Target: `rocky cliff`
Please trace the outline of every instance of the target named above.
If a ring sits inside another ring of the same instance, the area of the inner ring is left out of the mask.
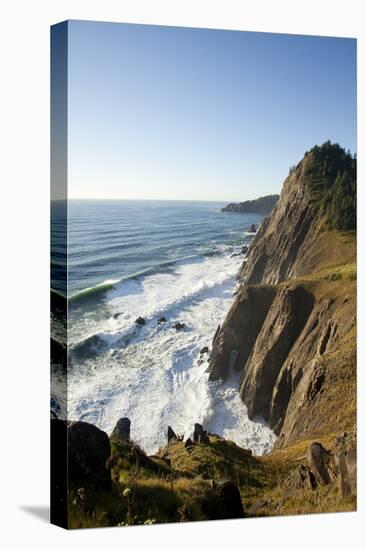
[[[241,373],[240,393],[247,406],[250,417],[262,416],[279,436],[277,446],[282,447],[297,441],[339,433],[343,430],[355,430],[356,372],[356,309],[355,232],[349,229],[355,217],[355,187],[355,160],[337,145],[328,142],[321,147],[316,147],[307,153],[286,179],[278,202],[270,216],[265,219],[253,240],[239,274],[240,284],[238,293],[225,321],[215,336],[209,367],[210,379],[227,378],[232,367]]]

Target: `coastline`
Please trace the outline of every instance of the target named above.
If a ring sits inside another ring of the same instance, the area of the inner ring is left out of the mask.
[[[356,297],[355,230],[343,224],[355,223],[350,209],[344,212],[329,202],[312,202],[313,184],[310,174],[322,163],[323,155],[334,155],[347,171],[354,161],[338,146],[327,143],[308,152],[285,180],[280,199],[270,216],[264,219],[248,249],[239,271],[239,282],[226,317],[219,327],[214,322],[210,328],[212,341],[208,361],[197,362],[197,369],[207,370],[205,384],[239,392],[250,420],[261,415],[279,438],[269,453],[260,456],[224,437],[217,436],[207,420],[189,408],[189,427],[183,430],[170,414],[180,407],[167,408],[161,444],[148,453],[134,440],[135,419],[126,414],[118,415],[109,436],[92,422],[51,420],[52,428],[68,434],[70,483],[68,527],[86,526],[89,517],[83,501],[93,502],[93,525],[118,525],[278,515],[355,510],[357,498],[356,381]],[[164,330],[163,347],[173,338],[178,345],[174,352],[177,380],[185,380],[181,359],[187,353],[183,336],[191,335],[189,319],[179,316],[152,328],[155,335]],[[159,312],[151,318],[136,318],[137,346],[141,346]],[[196,342],[195,355],[197,360],[207,353],[207,340]],[[139,384],[140,395],[152,406],[146,387]],[[334,181],[331,176],[322,189],[323,194]],[[227,401],[218,393],[220,404],[227,407]],[[335,211],[338,227],[331,226]],[[198,389],[197,379],[192,378],[192,388]],[[165,354],[154,351],[160,362]],[[148,384],[152,370],[145,369]],[[153,431],[150,413],[148,430]],[[168,385],[162,394],[170,395]],[[196,401],[202,406],[202,393]],[[173,396],[183,397],[176,391],[172,391]],[[146,413],[140,420],[146,425]]]

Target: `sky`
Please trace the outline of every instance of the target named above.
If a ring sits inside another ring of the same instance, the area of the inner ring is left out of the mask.
[[[352,39],[247,32],[78,21],[69,21],[68,26],[68,194],[70,198],[143,199],[241,201],[279,192],[291,166],[300,161],[306,150],[329,139],[354,153],[356,149],[356,40]]]

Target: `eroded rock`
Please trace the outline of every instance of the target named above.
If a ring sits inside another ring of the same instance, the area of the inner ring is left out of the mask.
[[[210,442],[207,431],[206,432],[203,428],[201,424],[196,423],[194,427],[194,431],[193,438],[194,442],[199,443],[203,443],[207,444]]]
[[[129,440],[130,438],[130,430],[131,422],[128,417],[123,417],[118,420],[116,425],[111,435],[111,438],[122,440]]]
[[[87,485],[92,485],[98,489],[109,490],[111,483],[111,476],[106,464],[111,453],[110,442],[107,434],[95,426],[86,422],[78,421],[69,423],[68,428],[68,474],[69,480],[82,486]]]
[[[167,437],[168,445],[173,443],[177,441],[178,441],[177,435],[176,435],[174,431],[171,427],[172,426],[168,426],[167,433]]]
[[[202,499],[202,508],[205,513],[211,520],[245,518],[243,505],[241,499],[240,493],[237,486],[231,481],[222,481],[217,483],[213,483],[211,488]]]
[[[326,485],[331,483],[331,476],[329,470],[329,465],[331,457],[330,452],[325,449],[320,443],[314,442],[309,447],[307,456],[310,467],[319,485]]]

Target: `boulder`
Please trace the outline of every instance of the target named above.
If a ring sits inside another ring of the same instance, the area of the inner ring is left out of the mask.
[[[348,474],[349,492],[355,495],[357,490],[357,451],[356,447],[354,447],[347,451],[345,458]]]
[[[206,346],[204,346],[200,351],[200,355],[205,354],[209,352],[209,348]]]
[[[324,448],[320,443],[314,442],[309,447],[307,456],[310,467],[314,475],[318,485],[328,485],[331,481],[331,477],[329,469],[329,465],[331,456],[331,453]]]
[[[93,485],[96,489],[109,490],[111,485],[111,479],[110,472],[107,468],[106,464],[111,453],[110,442],[107,434],[92,424],[80,421],[68,423],[68,478],[70,482],[75,483],[82,486],[87,485]]]
[[[194,430],[193,439],[195,443],[209,443],[210,441],[207,433],[200,424],[196,423],[194,427]]]
[[[167,321],[166,317],[162,316],[164,317],[159,318],[157,324],[159,325],[163,324]]]
[[[168,426],[167,433],[167,435],[168,445],[177,441],[177,436],[174,431],[171,427],[172,426]]]
[[[211,489],[207,492],[202,501],[202,509],[209,519],[215,520],[220,519],[228,519],[245,518],[244,510],[239,490],[235,484],[231,481],[222,481],[217,483],[212,483]]]
[[[253,223],[250,227],[250,232],[252,233],[256,233],[257,229],[256,225],[254,224]]]
[[[340,486],[343,496],[346,497],[350,495],[356,495],[357,487],[357,445],[356,434],[344,432],[344,433],[336,439],[336,449],[334,453],[334,460],[340,481]]]
[[[250,248],[246,245],[244,245],[241,249],[241,254],[246,254],[248,252],[248,248]]]
[[[185,324],[183,323],[178,322],[174,324],[173,327],[174,328],[178,331],[179,330],[181,330],[185,328]]]
[[[111,438],[115,439],[124,440],[129,440],[130,438],[130,428],[131,422],[128,417],[123,417],[118,420],[116,425],[111,435]]]
[[[240,494],[239,490],[235,484],[231,481],[225,481],[217,484],[216,490],[223,501],[224,505],[224,519],[244,518],[244,511]]]
[[[139,316],[135,321],[135,325],[136,324],[140,326],[144,326],[146,323],[145,319],[143,317]]]

